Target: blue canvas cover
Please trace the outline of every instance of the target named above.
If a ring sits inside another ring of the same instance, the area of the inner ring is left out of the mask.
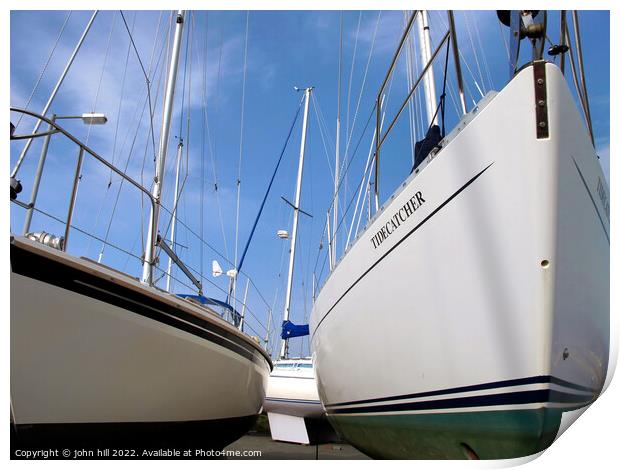
[[[282,324],[282,328],[281,339],[287,339],[295,337],[305,336],[309,335],[309,324],[301,325],[296,325],[290,321],[284,321]]]

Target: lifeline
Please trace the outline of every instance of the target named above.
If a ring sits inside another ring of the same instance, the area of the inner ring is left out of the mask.
[[[371,239],[372,244],[375,249],[393,233],[408,218],[425,202],[421,191],[418,191],[403,205]]]

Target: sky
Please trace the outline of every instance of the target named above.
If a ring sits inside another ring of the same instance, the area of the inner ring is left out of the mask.
[[[338,256],[342,255],[352,220],[358,186],[369,152],[374,125],[373,104],[403,30],[406,13],[398,11],[196,11],[186,18],[164,182],[164,207],[172,209],[176,153],[180,135],[183,139],[182,193],[178,208],[177,253],[203,281],[205,294],[222,300],[226,295],[228,278],[211,276],[211,262],[216,259],[226,272],[239,259],[302,96],[294,87],[313,86],[300,208],[312,216],[300,215],[291,320],[304,324],[310,315],[314,272],[319,285],[326,278],[325,249],[318,250],[332,198],[338,89],[340,27],[342,23],[341,102],[341,159],[351,166],[341,186],[340,211],[347,214],[338,231]],[[63,116],[102,111],[108,118],[107,125],[90,127],[75,119],[58,123],[150,190],[159,133],[172,12],[142,11],[100,11],[48,114]],[[96,239],[74,230],[70,236],[69,253],[94,259],[138,277],[148,209],[137,191],[88,158],[82,170],[73,224]],[[236,307],[241,310],[248,275],[251,279],[247,300],[248,333],[265,338],[264,326],[281,324],[289,243],[275,236],[278,229],[291,230],[292,210],[281,197],[293,202],[301,133],[301,116],[293,130],[238,281]],[[10,17],[10,105],[41,112],[92,11],[12,11]],[[469,109],[490,90],[501,90],[508,80],[506,28],[500,26],[494,11],[455,12]],[[579,15],[586,75],[597,153],[609,182],[609,12],[581,11]],[[411,171],[411,143],[426,131],[421,90],[415,96],[412,111],[403,114],[382,154],[381,200],[385,200]],[[58,136],[52,138],[37,206],[64,221],[78,150]],[[405,55],[397,63],[384,107],[392,116],[407,92],[407,63]],[[42,144],[35,141],[20,170],[23,200],[27,200]],[[449,130],[457,121],[454,75],[448,72],[446,126]],[[30,230],[62,234],[64,225],[36,213]],[[445,12],[430,12],[432,41],[435,46],[445,31]],[[11,232],[21,233],[25,211],[11,205]],[[189,281],[176,269],[172,289],[176,293],[190,292]],[[11,114],[11,119],[21,134],[31,131],[34,121]],[[549,11],[548,37],[558,38],[558,11]],[[290,342],[292,354],[309,354],[307,339]],[[435,69],[437,90],[441,89],[444,55],[440,53]],[[24,142],[12,142],[10,160],[13,168]],[[169,238],[169,213],[163,210],[160,230]],[[153,119],[151,124],[145,74],[148,78]],[[272,332],[269,347],[279,348]],[[162,253],[160,267],[165,269],[168,260]],[[419,67],[415,53],[411,58],[412,68]],[[101,250],[103,238],[113,245]]]

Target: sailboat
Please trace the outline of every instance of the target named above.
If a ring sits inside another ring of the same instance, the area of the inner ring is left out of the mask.
[[[420,143],[414,170],[380,206],[378,177],[382,143],[391,126],[380,132],[381,95],[415,20],[425,22],[424,12],[416,11],[409,20],[377,98],[377,136],[375,150],[375,214],[329,274],[314,303],[310,325],[313,356],[320,398],[334,427],[354,446],[374,458],[499,459],[522,457],[545,450],[558,434],[564,413],[590,405],[604,389],[609,353],[609,189],[594,150],[587,106],[582,106],[589,129],[585,127],[564,76],[564,55],[570,48],[565,17],[562,13],[561,42],[552,50],[562,53],[561,68],[543,59],[546,11],[510,11],[498,15],[511,30],[510,80],[501,91],[488,93],[473,109],[466,109],[453,13],[448,11],[449,28],[433,54],[429,47],[424,69],[407,98],[427,79],[438,51],[450,40],[463,114],[454,130],[437,138],[430,132]],[[529,40],[533,59],[518,67],[518,53]],[[576,89],[583,105],[585,82]],[[575,48],[579,48],[579,32],[575,28]]]
[[[11,125],[11,140],[32,139],[62,134],[79,154],[63,237],[43,232],[29,232],[24,235],[12,234],[10,238],[11,449],[47,448],[95,450],[124,449],[116,457],[142,457],[155,455],[139,453],[160,449],[220,449],[248,431],[261,410],[272,362],[264,347],[214,309],[226,304],[204,301],[199,282],[157,233],[164,171],[183,28],[186,18],[184,9],[175,14],[174,33],[167,78],[156,172],[152,192],[145,188],[48,117],[13,107],[11,112],[26,114],[50,126],[49,131],[23,136],[15,134]],[[151,204],[148,238],[141,280],[95,261],[67,253],[77,186],[82,162],[87,159],[100,163],[142,193]],[[158,247],[166,252],[197,287],[200,295],[180,297],[157,287],[154,277]],[[29,211],[37,206],[19,200],[20,185],[16,168],[11,179],[11,201]]]
[[[263,410],[267,412],[272,440],[309,444],[330,438],[334,435],[333,430],[325,420],[325,413],[319,398],[312,359],[308,357],[289,358],[289,339],[307,335],[309,330],[307,325],[295,325],[290,320],[291,300],[299,218],[301,199],[301,192],[310,99],[313,87],[304,89],[304,110],[300,151],[295,197],[293,208],[293,225],[290,243],[288,273],[279,358],[274,364],[274,369],[270,375]],[[288,231],[282,230],[277,233],[283,239],[288,238]]]

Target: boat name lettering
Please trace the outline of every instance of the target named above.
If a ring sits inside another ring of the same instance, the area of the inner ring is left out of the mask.
[[[598,194],[608,220],[609,220],[609,209],[610,211],[609,201],[605,187],[600,178],[599,177],[597,184],[597,192]]]
[[[417,191],[376,233],[376,234],[370,239],[374,249],[378,248],[381,244],[411,216],[425,201],[421,191]]]

